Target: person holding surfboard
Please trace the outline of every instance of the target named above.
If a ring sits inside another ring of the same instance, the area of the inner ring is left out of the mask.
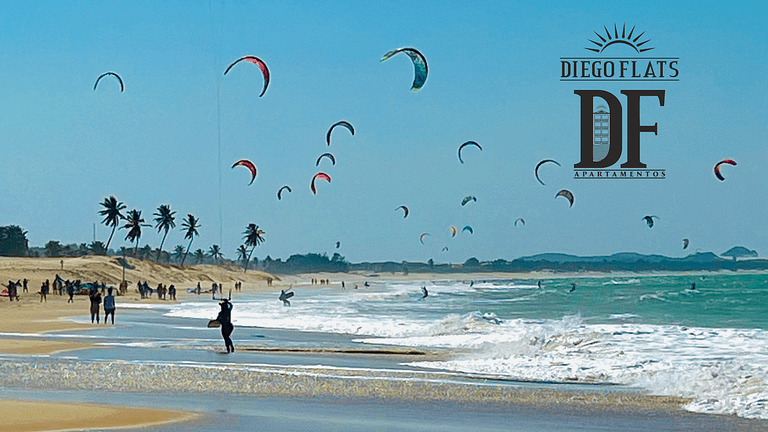
[[[290,302],[289,300],[292,296],[293,298],[294,293],[290,291],[292,287],[287,291],[283,290],[282,289],[278,300],[282,301],[284,306],[290,306]]]

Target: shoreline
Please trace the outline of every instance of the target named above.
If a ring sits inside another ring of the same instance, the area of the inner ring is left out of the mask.
[[[345,401],[369,407],[381,404],[456,404],[502,411],[523,409],[564,410],[587,419],[606,419],[618,412],[651,419],[663,414],[678,418],[715,418],[714,422],[737,418],[740,423],[758,429],[768,426],[768,422],[720,415],[690,413],[682,407],[691,400],[680,397],[654,396],[638,390],[595,384],[576,385],[539,382],[516,382],[436,371],[379,369],[370,365],[382,358],[403,360],[438,356],[435,352],[401,348],[372,346],[329,348],[328,343],[308,340],[308,345],[270,345],[244,346],[238,350],[244,357],[218,357],[217,351],[204,347],[212,356],[208,360],[192,361],[182,351],[170,354],[184,360],[184,364],[155,360],[129,360],[118,350],[111,361],[91,355],[90,359],[55,356],[61,352],[94,348],[111,349],[88,340],[88,333],[80,330],[102,330],[100,338],[111,338],[124,332],[123,319],[129,313],[148,318],[151,312],[126,305],[171,304],[202,298],[185,290],[205,278],[228,283],[244,278],[242,294],[272,292],[293,285],[295,289],[338,288],[342,279],[349,285],[362,282],[423,280],[450,281],[501,279],[558,279],[570,277],[637,277],[648,273],[594,274],[524,273],[431,274],[315,273],[275,276],[274,286],[267,286],[265,272],[241,273],[218,268],[216,275],[203,275],[209,265],[179,276],[185,269],[171,269],[156,264],[130,261],[136,270],[146,272],[141,279],[166,283],[179,281],[178,302],[139,298],[133,285],[126,296],[117,297],[117,333],[111,333],[111,325],[78,324],[69,319],[88,316],[88,296],[74,296],[75,304],[66,304],[68,296],[49,294],[48,302],[39,303],[39,294],[23,294],[21,303],[0,298],[0,312],[5,318],[0,324],[0,387],[38,392],[72,391],[79,395],[96,394],[107,391],[122,395],[146,393],[171,398],[175,395],[185,395],[194,399],[250,397],[275,399],[278,405],[288,405],[295,398],[319,399],[329,403]],[[350,367],[263,363],[254,363],[254,359],[289,358],[296,356],[329,356],[353,358],[364,367]],[[113,276],[115,269],[108,256],[79,260],[72,258],[65,262],[72,272],[103,271]],[[6,261],[0,268],[0,278],[15,280],[31,269],[22,265],[11,274]],[[330,285],[310,284],[313,279],[330,279]],[[63,331],[70,332],[60,339],[45,336]],[[157,359],[152,348],[145,348],[149,359]],[[54,421],[49,429],[34,430],[62,430]],[[118,427],[131,428],[140,426],[126,424]],[[8,399],[0,399],[0,403],[13,403]],[[697,272],[708,276],[713,272]],[[182,417],[177,422],[193,418]]]
[[[597,409],[605,411],[619,410],[627,412],[646,411],[683,412],[682,405],[690,401],[686,398],[647,395],[639,392],[630,392],[597,385],[592,389],[565,389],[563,385],[549,387],[544,383],[518,383],[471,379],[462,380],[454,374],[437,372],[380,371],[312,366],[304,367],[229,364],[225,365],[176,365],[168,363],[130,363],[115,361],[95,361],[87,362],[53,359],[39,359],[35,362],[0,360],[0,386],[36,390],[62,390],[191,394],[224,394],[287,398],[352,398],[362,400],[429,402],[458,402],[463,403],[534,406],[542,407],[552,405]]]

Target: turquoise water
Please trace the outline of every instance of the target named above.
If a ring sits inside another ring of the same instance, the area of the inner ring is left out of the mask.
[[[716,274],[712,275],[676,275],[568,278],[558,279],[542,279],[543,290],[512,290],[503,288],[518,285],[536,285],[534,280],[503,280],[475,281],[473,288],[481,294],[467,299],[485,312],[491,312],[499,316],[533,319],[559,319],[564,316],[577,314],[592,322],[613,322],[617,319],[638,323],[722,328],[768,328],[768,274]],[[576,283],[576,291],[568,293],[572,283]],[[690,289],[691,283],[696,283],[696,291]]]

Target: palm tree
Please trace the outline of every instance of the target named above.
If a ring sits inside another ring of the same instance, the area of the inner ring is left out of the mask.
[[[266,240],[261,236],[266,233],[258,228],[260,227],[252,223],[247,226],[247,227],[243,234],[244,234],[245,246],[251,246],[251,250],[247,259],[244,272],[247,272],[247,266],[251,256],[256,247]]]
[[[194,253],[194,256],[196,260],[196,264],[198,264],[202,262],[205,258],[205,254],[202,249],[198,248]]]
[[[139,254],[139,258],[142,259],[150,259],[152,254],[152,250],[151,246],[147,244],[143,247],[140,248],[138,252]]]
[[[181,265],[183,266],[184,262],[189,251],[194,238],[198,233],[197,228],[201,227],[200,226],[199,221],[194,215],[188,214],[187,219],[182,221],[182,228],[186,230],[184,238],[190,240],[186,251],[182,260]]]
[[[173,257],[174,257],[176,261],[180,261],[182,257],[185,253],[185,248],[181,245],[176,245],[173,251]]]
[[[248,259],[248,251],[246,246],[241,244],[237,250],[238,260],[243,261],[243,265],[245,266]]]
[[[126,208],[126,207],[123,203],[118,201],[113,195],[108,198],[105,198],[101,205],[105,208],[99,211],[100,215],[104,216],[104,220],[101,222],[108,226],[112,226],[112,230],[105,248],[107,252],[114,233],[121,219],[124,219],[124,215],[120,212]]]
[[[126,217],[125,216],[126,221],[125,225],[120,228],[129,230],[125,238],[131,242],[135,242],[134,256],[136,256],[141,235],[141,228],[144,226],[152,226],[143,222],[145,222],[141,215],[141,211],[134,209],[129,211]]]
[[[168,235],[169,230],[175,228],[175,211],[171,211],[170,206],[165,204],[159,206],[156,213],[154,213],[156,226],[158,233],[161,231],[165,231],[157,254],[157,261],[160,262],[160,256],[162,252],[162,248],[167,235]]]
[[[93,241],[88,247],[88,248],[93,254],[98,255],[106,255],[107,252],[104,243],[100,241]]]
[[[214,263],[218,265],[218,260],[224,256],[219,245],[213,244],[209,249],[208,255],[212,258],[214,259]]]
[[[63,255],[63,247],[59,241],[49,241],[45,246],[45,250],[46,256],[51,257],[59,257]]]

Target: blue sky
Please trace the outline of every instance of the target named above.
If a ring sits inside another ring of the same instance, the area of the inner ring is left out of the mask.
[[[332,2],[212,2],[27,2],[6,6],[0,20],[0,131],[5,164],[0,172],[0,225],[18,224],[28,231],[31,244],[90,242],[95,222],[97,239],[106,241],[110,229],[100,224],[99,202],[111,194],[150,219],[160,204],[170,204],[179,218],[191,212],[203,223],[193,249],[219,244],[232,259],[247,223],[256,223],[267,233],[255,256],[287,257],[293,253],[338,251],[351,260],[428,260],[462,262],[472,256],[487,260],[550,252],[591,255],[630,251],[681,256],[698,249],[720,253],[738,243],[768,254],[768,59],[767,5],[651,2],[577,4],[514,2]],[[659,123],[659,135],[642,134],[643,162],[667,169],[664,181],[593,181],[573,179],[573,165],[579,161],[579,99],[575,89],[641,89],[666,89],[665,107],[644,99],[641,111],[643,123]],[[681,57],[679,83],[561,83],[559,57],[586,56],[592,32],[614,24],[634,26],[652,40],[653,55]],[[414,69],[404,54],[379,63],[382,54],[397,47],[416,47],[428,58],[429,78],[420,92],[409,91]],[[224,77],[226,65],[244,55],[256,55],[268,63],[273,79],[264,97],[258,98],[263,82],[256,66],[241,63]],[[317,157],[328,150],[336,156],[337,166],[320,165],[333,179],[313,197],[309,188]],[[327,127],[342,119],[354,124],[356,136],[337,130],[330,147],[324,145]],[[93,92],[94,80],[106,70],[120,73],[127,89],[122,93],[107,79]],[[544,187],[532,175],[537,161],[556,158],[563,167],[546,166]],[[251,186],[246,169],[229,167],[241,157],[254,161],[260,173]],[[724,157],[737,160],[738,167],[725,167],[726,182],[716,180],[711,167]],[[483,145],[483,152],[467,148],[462,166],[456,157],[457,146],[471,139]],[[471,225],[476,233],[450,237],[449,226]],[[162,236],[147,228],[140,243],[157,246]],[[563,187],[576,196],[573,208],[554,195]],[[169,235],[166,245],[186,244],[179,229]],[[275,192],[286,183],[294,190],[278,202]],[[661,217],[651,230],[641,218],[649,213]],[[479,201],[461,207],[461,198],[474,194]],[[412,209],[407,219],[394,209],[402,204]],[[124,245],[125,230],[117,234],[112,246]],[[423,246],[417,239],[422,232],[432,233]],[[526,219],[526,227],[512,225],[519,216]],[[682,251],[683,237],[691,239],[690,249]]]

